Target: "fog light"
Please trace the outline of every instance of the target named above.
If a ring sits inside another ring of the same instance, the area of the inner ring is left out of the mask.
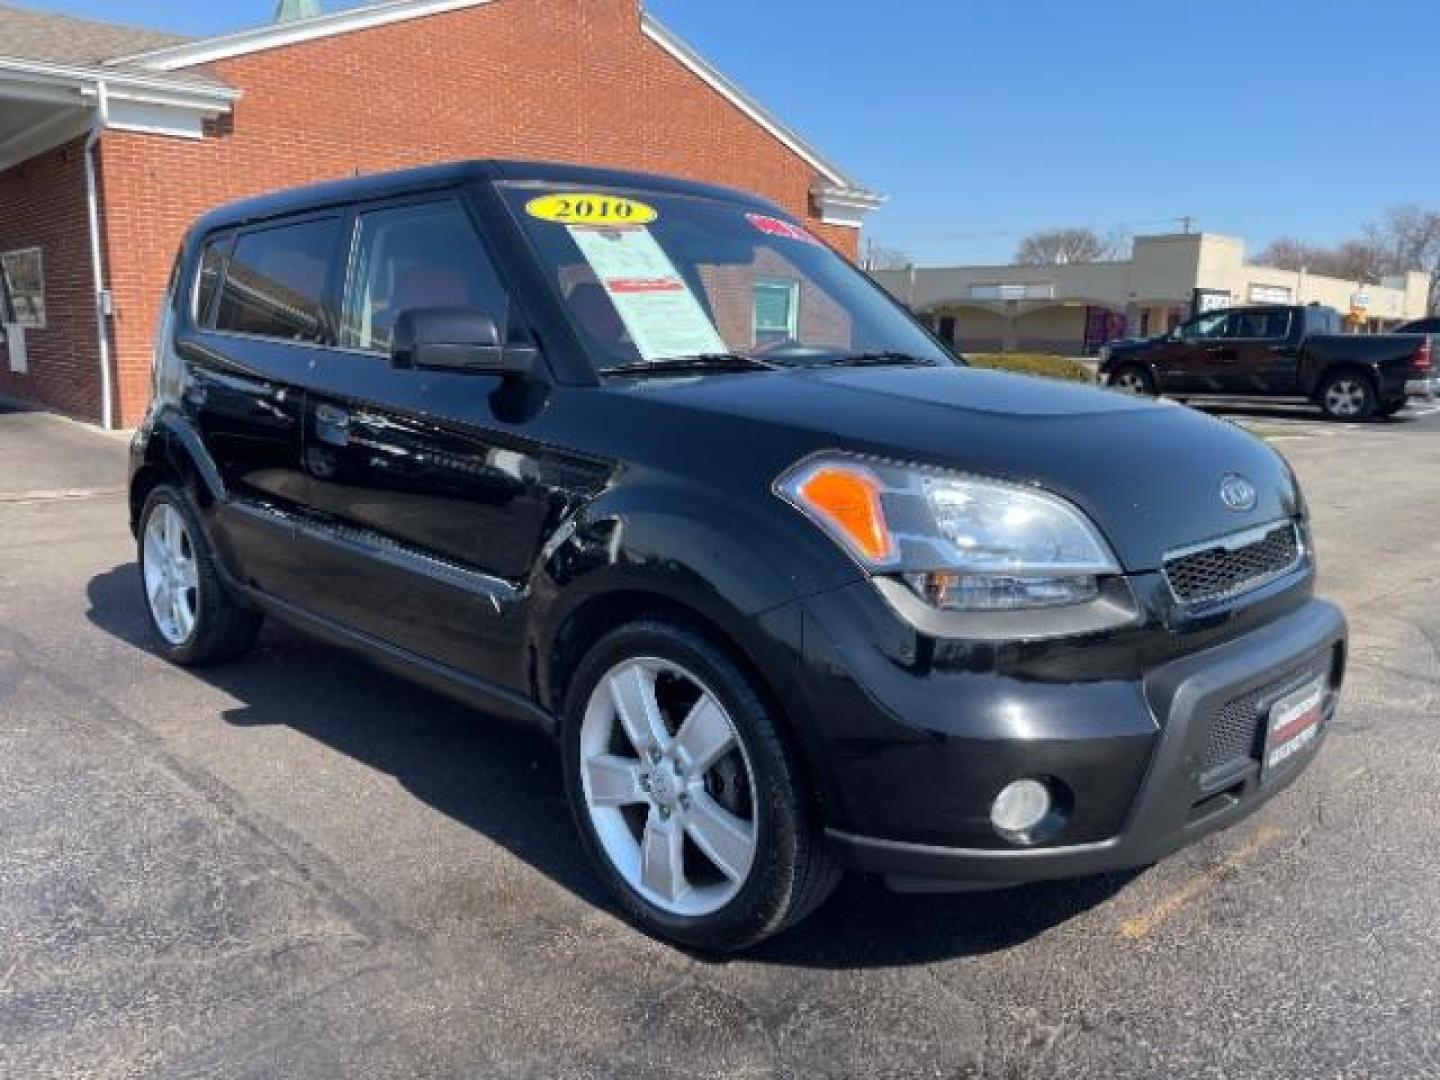
[[[1049,815],[1053,804],[1051,793],[1045,784],[1033,779],[1023,779],[1011,783],[1002,790],[992,805],[991,820],[998,833],[1007,839],[1020,842],[1030,842],[1034,832]]]

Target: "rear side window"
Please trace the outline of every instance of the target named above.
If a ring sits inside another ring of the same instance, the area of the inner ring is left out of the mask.
[[[1255,310],[1234,313],[1231,317],[1231,326],[1227,335],[1234,338],[1253,339],[1282,339],[1288,336],[1290,327],[1291,313],[1287,310]]]
[[[473,225],[458,203],[448,201],[375,210],[358,215],[354,261],[342,319],[340,344],[354,349],[385,351],[390,347],[393,328],[398,317],[407,310],[442,307],[459,307],[480,310],[494,319],[502,341],[506,339],[509,303],[507,295]]]
[[[324,337],[324,296],[338,237],[339,219],[331,218],[307,221],[243,234],[237,238],[224,278],[215,319],[217,330],[273,337],[291,341],[320,342]]]

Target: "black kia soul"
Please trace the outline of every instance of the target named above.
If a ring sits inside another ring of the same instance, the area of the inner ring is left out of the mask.
[[[536,721],[558,735],[575,822],[597,869],[632,917],[649,930],[701,948],[741,948],[796,922],[823,902],[845,867],[881,874],[900,890],[973,889],[1143,865],[1254,810],[1310,761],[1332,716],[1345,660],[1345,622],[1335,607],[1313,598],[1314,565],[1304,501],[1285,462],[1256,438],[1193,411],[1090,388],[966,368],[880,290],[773,204],[735,192],[660,177],[549,165],[477,162],[347,181],[233,205],[200,219],[180,252],[158,339],[153,403],[133,445],[131,509],[149,615],[160,651],[181,665],[217,662],[250,648],[263,615],[275,615],[494,712]]]

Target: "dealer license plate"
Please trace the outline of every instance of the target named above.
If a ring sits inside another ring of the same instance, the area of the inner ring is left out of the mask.
[[[1319,737],[1327,688],[1323,679],[1308,684],[1277,702],[1270,708],[1263,764],[1263,775],[1268,776],[1301,753]]]

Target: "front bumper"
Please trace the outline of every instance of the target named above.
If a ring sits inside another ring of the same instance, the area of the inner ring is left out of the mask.
[[[1068,662],[1077,677],[1066,683],[980,671],[961,672],[930,704],[916,738],[898,734],[887,744],[871,739],[866,746],[843,738],[834,745],[840,799],[849,820],[832,823],[826,834],[841,860],[854,869],[885,875],[893,887],[909,890],[988,888],[1144,866],[1211,832],[1239,821],[1293,781],[1313,758],[1332,719],[1345,661],[1346,625],[1337,607],[1308,597],[1275,618],[1209,647],[1138,670],[1135,678],[1082,678],[1084,643],[1076,644]],[[1002,840],[988,824],[988,806],[1005,783],[1028,776],[1059,779],[1074,795],[1073,821],[1048,844],[1026,848]],[[1319,674],[1328,682],[1320,738],[1261,781],[1263,718],[1271,704]],[[1249,736],[1230,734],[1234,754],[1216,761],[1214,742],[1223,710],[1243,700],[1254,709],[1255,726]],[[872,709],[894,694],[874,675],[861,679]],[[907,699],[912,734],[919,698]],[[971,657],[979,669],[996,657]]]

